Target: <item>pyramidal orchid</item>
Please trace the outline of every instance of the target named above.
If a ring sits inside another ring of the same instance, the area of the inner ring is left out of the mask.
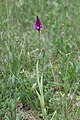
[[[34,25],[34,29],[39,31],[40,32],[43,28],[44,30],[44,26],[43,26],[41,21],[40,20],[38,16],[36,16],[36,21]]]

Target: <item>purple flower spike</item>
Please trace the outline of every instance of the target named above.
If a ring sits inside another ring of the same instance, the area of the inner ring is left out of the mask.
[[[34,25],[34,29],[39,31],[43,29],[44,27],[41,22],[38,16],[36,18],[36,23]]]

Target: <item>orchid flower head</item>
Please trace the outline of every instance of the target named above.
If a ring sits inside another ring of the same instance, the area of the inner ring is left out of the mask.
[[[36,21],[34,25],[34,29],[39,31],[45,28],[43,27],[45,26],[43,26],[41,21],[40,20],[38,16],[36,16]]]

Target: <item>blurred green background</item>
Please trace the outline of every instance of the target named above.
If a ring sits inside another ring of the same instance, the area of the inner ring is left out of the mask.
[[[54,116],[54,120],[80,120],[80,34],[80,15],[80,1],[78,0],[21,0],[0,0],[0,119],[3,120],[6,118],[6,120],[14,120],[15,116],[15,107],[20,101],[23,105],[23,107],[26,106],[34,111],[40,111],[40,106],[39,101],[36,94],[35,89],[39,89],[36,87],[32,92],[31,90],[32,86],[37,83],[36,76],[36,64],[39,60],[39,72],[44,74],[43,78],[44,84],[44,92],[45,104],[47,111],[49,120],[54,112],[56,111],[56,114]],[[41,31],[40,38],[38,31],[34,30],[33,27],[36,20],[36,16],[40,16],[39,17],[44,27],[44,31]],[[24,118],[21,119],[24,120]]]

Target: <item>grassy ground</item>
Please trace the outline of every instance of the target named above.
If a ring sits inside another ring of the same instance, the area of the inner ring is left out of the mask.
[[[27,118],[28,120],[32,119],[40,120],[42,116],[46,120],[43,116],[43,109],[45,108],[46,112],[46,116],[48,120],[80,120],[80,34],[80,8],[80,1],[78,0],[21,0],[0,0],[0,120],[26,120],[26,115],[30,109],[32,111],[35,118]],[[39,84],[37,84],[38,79],[37,74],[38,71],[40,78],[43,73],[43,90],[44,108],[41,106],[39,97],[37,91],[40,93]],[[40,39],[37,31],[33,29],[33,28],[37,14],[39,16],[45,29],[41,33]],[[36,71],[36,65],[38,61],[38,68]],[[35,111],[39,111],[39,114],[34,112]]]

